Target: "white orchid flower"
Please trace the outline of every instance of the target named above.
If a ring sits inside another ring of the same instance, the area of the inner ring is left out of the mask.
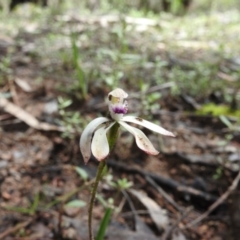
[[[98,161],[104,160],[108,155],[110,150],[107,137],[107,133],[112,126],[117,122],[121,126],[134,135],[136,142],[137,146],[148,154],[155,155],[159,153],[154,147],[150,141],[147,137],[141,130],[126,123],[128,122],[140,125],[160,134],[174,137],[174,134],[157,125],[150,122],[141,118],[133,116],[124,116],[128,112],[126,97],[127,99],[128,94],[121,89],[117,88],[108,94],[108,105],[111,118],[99,117],[91,121],[84,130],[81,136],[80,141],[80,148],[85,164],[88,162],[91,156],[91,152]]]

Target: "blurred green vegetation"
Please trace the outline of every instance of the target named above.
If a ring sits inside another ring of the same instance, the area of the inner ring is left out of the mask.
[[[140,0],[130,1],[107,0],[95,1],[83,1],[71,0],[67,1],[51,0],[48,8],[42,8],[36,5],[18,6],[14,11],[9,13],[5,6],[0,13],[0,30],[2,34],[14,38],[14,43],[11,47],[11,54],[7,54],[0,57],[1,83],[14,73],[13,69],[16,65],[13,60],[22,50],[27,48],[27,57],[39,67],[37,79],[51,76],[55,79],[58,90],[65,92],[71,98],[87,99],[87,95],[91,92],[93,88],[106,87],[110,89],[118,86],[141,92],[143,83],[148,87],[159,85],[169,82],[175,82],[170,93],[174,95],[188,94],[203,102],[213,93],[220,92],[223,97],[221,101],[230,104],[233,100],[239,103],[239,81],[240,71],[238,70],[239,64],[236,54],[240,49],[239,26],[240,17],[239,10],[239,1],[235,0],[193,1],[183,10],[183,5],[181,0],[165,1],[171,3],[167,13],[163,11],[163,1],[144,1]],[[142,98],[143,103],[155,106],[159,98],[151,95]],[[29,48],[29,41],[33,44]]]
[[[203,115],[210,114],[214,116],[219,116],[223,115],[226,116],[235,117],[239,119],[240,119],[240,110],[234,110],[229,107],[230,106],[224,105],[217,105],[213,103],[210,103],[203,105],[202,108],[196,112]]]

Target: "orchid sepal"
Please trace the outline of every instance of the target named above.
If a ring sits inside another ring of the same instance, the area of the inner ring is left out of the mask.
[[[138,117],[130,116],[124,116],[122,119],[122,121],[127,122],[129,122],[137,124],[142,126],[148,129],[163,135],[175,137],[175,135],[171,132],[153,123]]]
[[[92,153],[97,160],[100,161],[104,160],[108,155],[110,151],[109,143],[108,142],[107,133],[111,127],[115,124],[115,122],[111,122],[107,127],[106,124],[105,124],[97,129],[94,134],[92,141],[91,147]]]
[[[126,123],[122,121],[119,121],[119,124],[125,128],[128,131],[134,135],[137,146],[148,154],[152,155],[156,155],[160,153],[154,148],[154,147],[151,142],[144,133],[140,130],[134,127],[129,125]]]
[[[93,134],[98,127],[102,124],[109,121],[109,119],[105,117],[98,117],[90,122],[86,127],[82,133],[80,140],[80,144],[79,142],[81,152],[85,163],[86,165],[89,160],[91,156],[91,142]]]

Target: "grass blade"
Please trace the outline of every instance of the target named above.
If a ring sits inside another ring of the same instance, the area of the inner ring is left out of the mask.
[[[104,238],[105,233],[110,220],[113,209],[111,208],[107,208],[105,212],[105,214],[101,222],[96,238],[96,240],[103,240]]]

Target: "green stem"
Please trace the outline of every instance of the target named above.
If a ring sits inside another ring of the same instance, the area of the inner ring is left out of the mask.
[[[104,160],[102,161],[101,161],[98,167],[98,169],[96,177],[92,191],[92,192],[89,205],[88,214],[88,224],[89,236],[89,240],[94,240],[92,226],[92,214],[94,202],[98,185],[102,175],[102,172],[106,164],[105,160]]]
[[[109,131],[108,137],[108,141],[110,150],[111,152],[115,144],[118,137],[119,127],[120,126],[119,123],[116,122],[111,128]]]
[[[92,223],[92,214],[94,202],[97,190],[98,185],[101,179],[103,170],[105,168],[106,164],[106,158],[99,163],[95,181],[93,187],[90,199],[89,207],[88,212],[88,224],[89,236],[89,240],[94,240],[93,234]],[[113,148],[116,142],[118,136],[119,124],[117,123],[115,123],[109,131],[108,138],[108,142],[110,150],[110,152]]]

